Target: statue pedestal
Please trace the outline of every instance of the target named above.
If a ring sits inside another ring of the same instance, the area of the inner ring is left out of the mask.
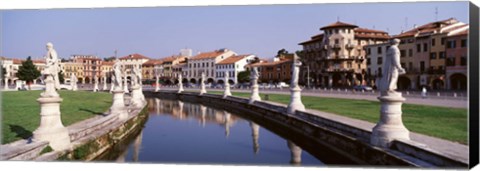
[[[98,87],[98,83],[95,83],[94,85],[93,92],[97,92],[99,88]]]
[[[179,88],[177,92],[178,93],[180,93],[184,91],[183,84],[179,84]]]
[[[230,96],[232,95],[230,89],[230,85],[228,84],[225,85],[225,90],[223,94],[223,98],[227,98],[225,97]]]
[[[127,119],[128,115],[125,105],[124,100],[124,91],[120,88],[118,87],[117,89],[112,91],[113,93],[113,100],[112,105],[109,110],[109,114],[111,114],[118,115],[118,116],[120,120],[124,120]]]
[[[258,84],[254,84],[252,87],[252,95],[251,95],[249,103],[251,104],[255,102],[253,101],[261,101],[261,97],[259,95],[259,88]]]
[[[391,141],[395,139],[399,139],[410,140],[409,132],[403,124],[402,119],[402,112],[401,108],[402,104],[405,100],[401,95],[401,93],[395,92],[382,92],[380,97],[378,97],[381,103],[380,115],[380,119],[376,126],[372,130],[371,141],[370,139],[371,144],[377,146],[387,148],[389,147]]]
[[[132,94],[131,103],[130,103],[132,107],[137,108],[142,108],[144,104],[143,98],[143,94],[139,85],[136,85],[132,86]]]
[[[127,82],[125,80],[124,85],[123,89],[124,87],[124,93],[129,93]]]
[[[290,114],[294,114],[296,110],[301,111],[305,111],[305,108],[301,100],[301,88],[297,86],[291,89],[290,88],[291,94],[290,102],[287,108],[287,113]]]
[[[158,92],[160,90],[159,85],[160,84],[156,83],[155,88],[155,92]]]
[[[6,90],[10,89],[8,87],[8,79],[4,78],[4,83],[5,81],[4,88]]]
[[[62,150],[69,149],[71,146],[70,138],[68,130],[64,126],[61,121],[60,104],[62,102],[62,98],[60,98],[54,87],[54,82],[52,76],[48,75],[45,81],[46,85],[46,88],[45,92],[41,93],[41,97],[36,100],[40,103],[40,125],[33,133],[33,141],[48,141],[53,149],[57,151]]]
[[[207,93],[206,88],[205,90],[205,86],[206,85],[202,84],[201,85],[200,95]]]
[[[105,91],[109,88],[107,88],[106,80],[103,85],[103,89],[101,90]]]

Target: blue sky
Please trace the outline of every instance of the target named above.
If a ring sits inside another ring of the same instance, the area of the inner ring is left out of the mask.
[[[192,48],[195,53],[199,51],[203,52],[223,48],[229,48],[240,54],[255,54],[263,58],[269,58],[275,55],[279,49],[284,48],[291,52],[302,49],[297,43],[307,40],[313,35],[320,33],[319,28],[339,20],[343,22],[355,24],[361,27],[387,31],[392,35],[399,34],[406,24],[410,30],[414,24],[421,25],[435,20],[435,8],[438,8],[438,20],[450,18],[456,18],[462,22],[468,23],[468,2],[412,2],[408,3],[365,3],[343,4],[266,5],[254,6],[222,6],[200,7],[164,7],[130,8],[62,9],[36,10],[7,10],[1,12],[1,43],[0,56],[19,58],[25,58],[29,56],[40,58],[46,53],[45,46],[46,42],[52,42],[60,57],[67,58],[73,54],[91,54],[103,57],[114,56],[114,51],[118,49],[118,57],[133,53],[139,53],[152,58],[159,58],[178,53],[181,48]]]

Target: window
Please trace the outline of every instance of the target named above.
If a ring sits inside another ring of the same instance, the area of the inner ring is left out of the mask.
[[[381,47],[377,47],[377,53],[380,54],[382,53],[382,48]]]
[[[335,39],[335,44],[339,44],[339,39]]]
[[[377,71],[379,77],[383,76],[382,75],[382,68],[380,66],[378,69],[378,73]]]
[[[378,57],[377,62],[377,64],[382,64],[383,62],[383,58],[382,57]]]
[[[412,57],[413,55],[413,50],[411,49],[409,49],[408,54],[409,52],[409,57]]]
[[[402,68],[405,68],[405,63],[401,63]]]
[[[430,53],[430,59],[436,59],[436,53],[434,52],[432,53]]]
[[[434,38],[433,37],[431,44],[431,46],[435,46],[435,42],[436,43]]]
[[[371,75],[371,69],[369,67],[367,70],[368,75]]]
[[[462,56],[461,59],[461,66],[466,66],[467,64],[467,58],[464,56]]]
[[[409,68],[408,66],[409,70],[411,70],[413,69],[413,63],[411,62],[409,62]]]
[[[440,59],[444,59],[446,55],[445,56],[445,52],[439,52],[439,57]]]
[[[425,42],[423,46],[423,50],[425,53],[428,49],[428,44],[426,43]]]
[[[339,32],[339,30],[337,29],[335,29],[335,33],[338,34]]]
[[[371,63],[371,59],[369,58],[367,58],[367,65],[370,65]]]
[[[371,53],[371,48],[368,48],[367,51],[367,55],[370,55]]]
[[[406,51],[404,50],[400,50],[400,57],[405,57],[406,55]]]
[[[449,66],[455,66],[455,58],[453,57],[449,57],[448,59],[447,57],[446,65]]]
[[[422,61],[420,63],[420,71],[423,72],[425,71],[425,63],[426,62]]]
[[[467,40],[466,39],[462,39],[461,42],[461,47],[467,47]]]
[[[444,45],[445,43],[446,38],[445,40],[445,38],[441,38],[441,45]]]
[[[450,41],[448,41],[447,44],[447,48],[455,48],[456,46],[456,41],[454,40]]]
[[[417,52],[421,52],[421,44],[417,44]]]

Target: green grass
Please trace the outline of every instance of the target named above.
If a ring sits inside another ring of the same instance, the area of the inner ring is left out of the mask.
[[[409,104],[403,104],[402,109],[403,113],[402,118],[404,124],[410,131],[422,134],[457,142],[464,144],[468,144],[468,129],[467,124],[468,122],[467,109],[462,109],[441,107]],[[380,101],[358,100],[320,97],[302,96],[302,101],[306,108],[317,110],[340,115],[366,121],[373,123],[377,123],[379,119]],[[288,104],[290,99],[289,95],[269,94],[269,101],[285,104]],[[234,96],[244,97],[248,98],[252,94],[248,93],[232,92]],[[210,91],[211,94],[221,94],[224,92],[218,91]],[[263,100],[265,94],[260,94]]]
[[[1,143],[4,144],[21,139],[25,139],[31,136],[33,131],[39,126],[40,120],[40,104],[36,101],[40,96],[41,91],[11,91],[9,92],[2,92],[2,139]],[[62,123],[67,126],[77,122],[83,120],[96,116],[108,110],[112,102],[112,95],[108,93],[98,92],[97,93],[84,91],[59,91],[60,96],[63,100],[60,107]]]

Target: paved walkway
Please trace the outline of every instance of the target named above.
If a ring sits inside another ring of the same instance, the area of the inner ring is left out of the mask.
[[[315,91],[309,90],[307,91],[302,91],[302,95],[306,96],[325,97],[351,99],[367,100],[374,101],[378,101],[377,96],[378,98],[379,94],[375,92],[374,93],[370,92],[360,93],[345,92],[334,90],[336,91]],[[468,109],[468,100],[456,99],[427,98],[423,99],[424,98],[412,97],[406,97],[407,100],[403,103],[410,104],[417,104],[422,105],[435,106],[455,108],[459,108]],[[280,90],[260,89],[260,93],[283,94],[290,94],[289,90],[287,89]],[[232,92],[246,92],[250,93],[252,91],[248,89],[231,89]],[[177,88],[173,87],[162,87],[161,90],[177,90]],[[199,89],[195,88],[183,88],[187,91],[199,91]],[[207,89],[207,91],[223,91],[223,89]],[[152,88],[144,88],[145,91]]]

